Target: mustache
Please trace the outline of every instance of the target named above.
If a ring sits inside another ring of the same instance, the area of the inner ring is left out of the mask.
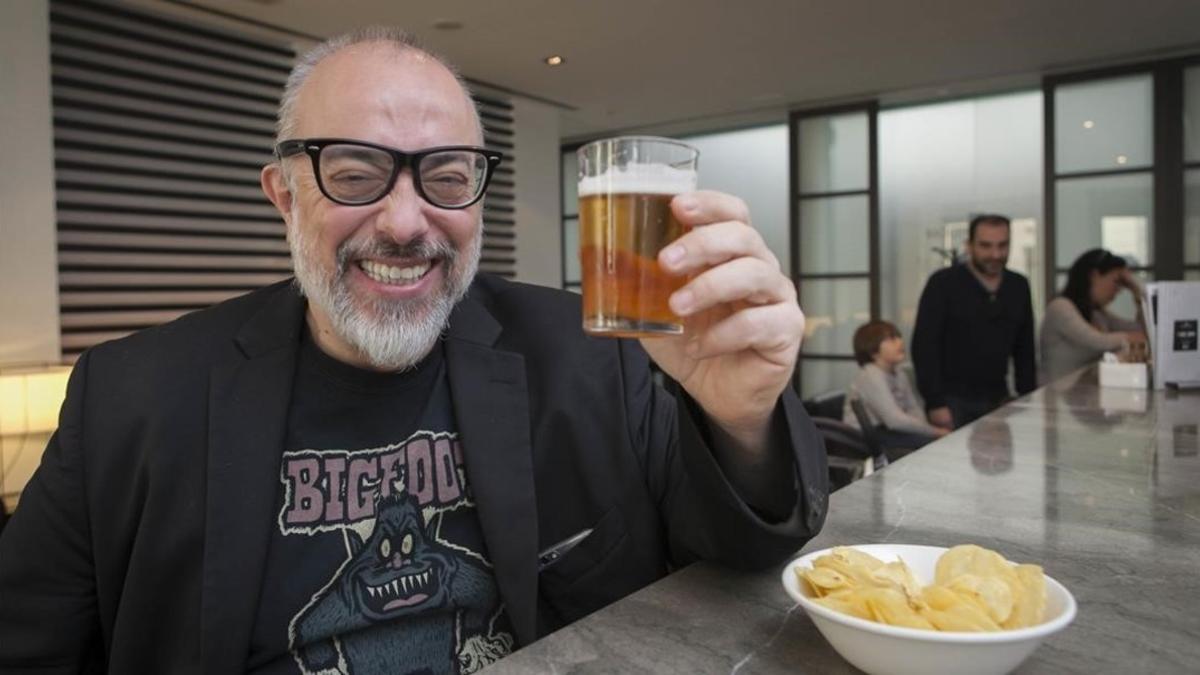
[[[353,260],[370,257],[381,258],[410,258],[434,260],[444,259],[448,264],[453,265],[459,254],[451,243],[444,241],[431,241],[422,237],[401,244],[389,239],[378,238],[362,241],[346,240],[338,247],[336,256],[337,270],[344,273],[347,267]]]

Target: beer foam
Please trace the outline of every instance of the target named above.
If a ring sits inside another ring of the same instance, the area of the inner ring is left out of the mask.
[[[597,194],[626,193],[673,195],[696,190],[697,173],[693,170],[678,169],[663,165],[635,165],[622,168],[613,167],[601,175],[580,178],[578,192],[580,198]]]

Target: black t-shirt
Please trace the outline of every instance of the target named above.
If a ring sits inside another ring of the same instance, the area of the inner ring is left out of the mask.
[[[513,635],[497,589],[466,475],[453,415],[441,345],[411,372],[389,374],[360,370],[329,357],[306,335],[300,350],[288,419],[288,431],[278,484],[262,488],[277,490],[277,511],[248,662],[248,671],[263,675],[307,673],[468,673],[503,657],[512,650]]]
[[[911,347],[918,387],[928,410],[945,406],[947,395],[994,405],[1009,395],[1007,376],[1010,358],[1013,364],[1015,385],[1019,395],[1027,393],[1036,387],[1034,321],[1029,285],[1022,275],[1005,269],[999,288],[994,292],[987,289],[963,263],[936,271],[929,279],[920,298]]]

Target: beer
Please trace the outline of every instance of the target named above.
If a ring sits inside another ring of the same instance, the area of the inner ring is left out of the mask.
[[[658,263],[658,252],[684,234],[686,228],[674,217],[669,205],[675,195],[695,189],[695,149],[667,139],[627,138],[596,142],[580,150],[579,217],[584,330],[595,335],[634,337],[683,333],[683,321],[669,309],[669,297],[689,280],[687,276],[668,274]],[[664,152],[689,153],[684,161],[653,161]]]
[[[686,277],[670,275],[660,267],[656,256],[664,247],[683,234],[684,228],[669,211],[672,194],[635,193],[589,195],[580,197],[580,253],[584,304],[585,330],[623,336],[633,336],[652,331],[682,333],[682,327],[668,305],[669,296],[687,281]]]

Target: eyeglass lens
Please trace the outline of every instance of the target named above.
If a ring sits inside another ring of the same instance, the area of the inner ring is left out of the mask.
[[[394,156],[384,150],[351,144],[331,144],[322,149],[319,161],[322,183],[331,196],[341,201],[353,203],[366,203],[379,199],[388,188],[395,164]],[[481,153],[467,150],[444,150],[422,156],[415,169],[424,197],[436,206],[455,207],[471,202],[479,195],[486,174],[487,160]]]

